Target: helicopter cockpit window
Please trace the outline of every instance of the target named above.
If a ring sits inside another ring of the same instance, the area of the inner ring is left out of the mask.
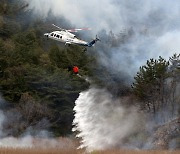
[[[62,39],[62,36],[59,37]]]
[[[59,38],[59,35],[56,35],[57,38]]]
[[[56,34],[54,34],[54,37],[56,37]]]
[[[55,35],[53,34],[55,33],[51,33],[51,36]]]

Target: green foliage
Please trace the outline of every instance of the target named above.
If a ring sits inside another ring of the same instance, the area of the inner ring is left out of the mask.
[[[16,47],[16,58],[21,61],[25,63],[36,64],[38,64],[40,56],[43,52],[42,48],[39,46],[36,34],[35,35],[35,30],[30,30],[28,31],[23,33],[19,33],[15,35],[13,39],[14,39]]]
[[[167,70],[169,64],[166,60],[161,57],[160,56],[158,60],[151,59],[147,61],[146,65],[142,66],[136,76],[134,77],[135,81],[132,86],[135,94],[141,99],[144,100],[145,98],[145,100],[149,98],[148,96],[152,94],[154,93],[152,92],[157,92],[162,80],[164,81],[166,77],[167,78],[168,77]]]
[[[145,109],[152,111],[155,113],[157,109],[160,105],[159,104],[163,104],[164,87],[165,83],[165,79],[167,79],[168,75],[169,75],[167,71],[169,64],[166,60],[161,57],[160,56],[158,60],[151,59],[147,61],[146,65],[142,66],[136,76],[134,77],[135,81],[132,86],[134,94],[136,95],[139,100],[145,102],[141,104],[141,106],[144,110]]]
[[[171,65],[170,68],[171,71],[174,78],[175,76],[176,80],[180,81],[180,76],[179,78],[180,74],[180,54],[176,55],[178,54],[174,54],[172,57],[171,56],[169,60]]]
[[[68,68],[69,64],[68,57],[67,59],[67,54],[65,49],[59,49],[58,46],[54,45],[56,46],[52,46],[52,47],[49,54],[50,60],[54,66],[56,66],[60,68]]]
[[[2,27],[0,29],[0,35],[5,38],[6,37],[10,37],[18,32],[20,32],[21,28],[21,26],[16,22],[12,20],[8,20],[6,19],[3,23]]]

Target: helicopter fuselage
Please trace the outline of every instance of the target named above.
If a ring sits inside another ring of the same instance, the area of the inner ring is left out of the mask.
[[[68,44],[75,44],[83,46],[89,46],[89,43],[85,41],[79,39],[73,34],[67,31],[61,30],[63,31],[54,31],[50,33],[45,33],[44,35],[48,38],[58,41],[65,43],[65,45]]]

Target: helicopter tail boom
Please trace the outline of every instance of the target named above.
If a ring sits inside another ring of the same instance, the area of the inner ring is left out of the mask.
[[[89,43],[88,42],[88,47],[90,47],[94,45],[97,41],[101,41],[100,40],[97,36],[96,34],[96,38]]]

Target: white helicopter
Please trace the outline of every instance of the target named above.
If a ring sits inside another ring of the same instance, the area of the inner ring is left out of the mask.
[[[96,34],[96,38],[90,42],[87,42],[83,40],[77,38],[76,35],[72,34],[72,32],[75,32],[83,30],[90,30],[89,28],[73,29],[68,30],[64,29],[61,28],[53,24],[52,25],[59,29],[61,30],[59,31],[54,31],[50,33],[45,33],[44,36],[46,36],[48,38],[59,41],[65,43],[65,45],[69,45],[74,44],[83,46],[92,47],[97,41],[101,41],[100,40],[97,36]]]

